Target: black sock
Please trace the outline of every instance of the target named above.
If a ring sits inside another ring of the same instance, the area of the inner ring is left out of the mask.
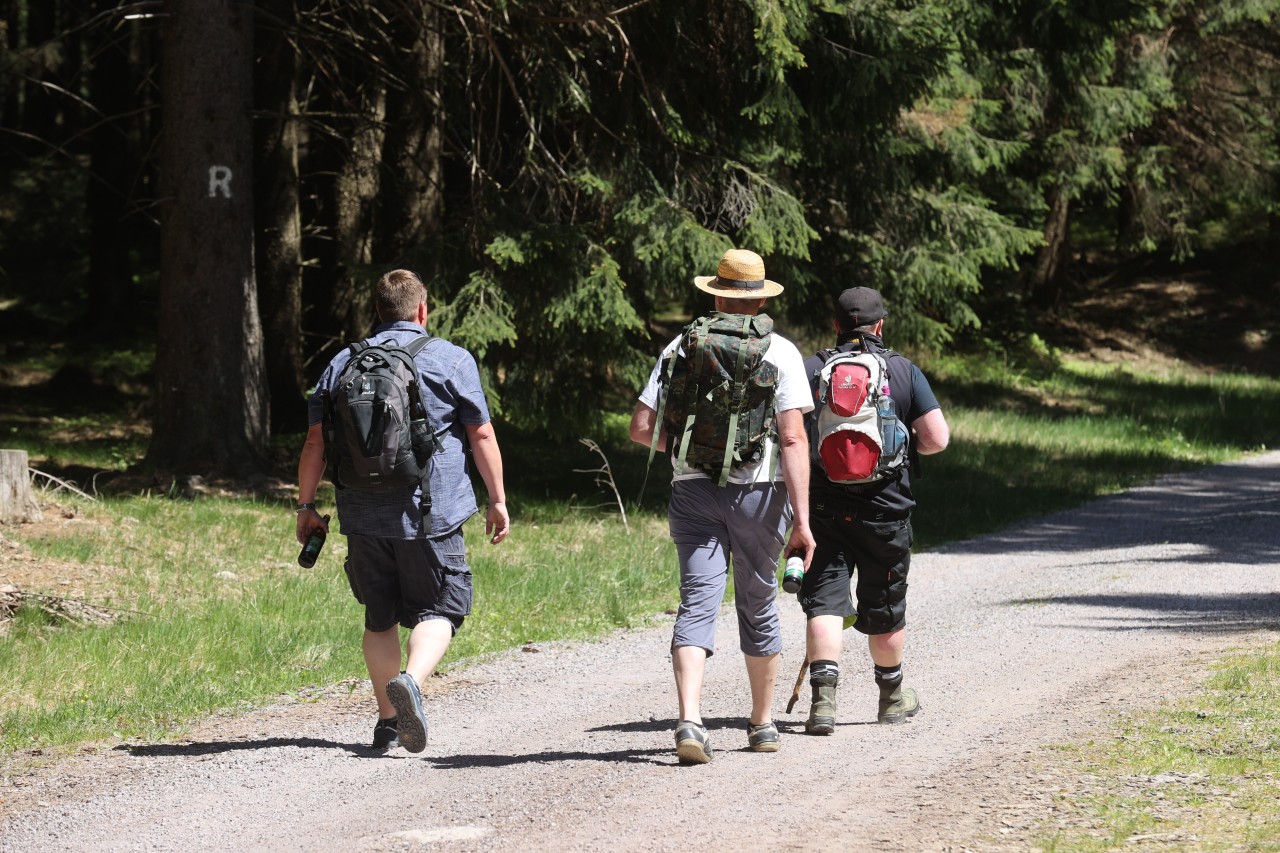
[[[902,682],[902,665],[900,664],[890,667],[874,666],[875,681],[879,686],[887,688],[895,687]]]
[[[825,660],[813,661],[810,665],[810,678],[828,678],[834,681],[838,681],[839,669],[837,661]]]

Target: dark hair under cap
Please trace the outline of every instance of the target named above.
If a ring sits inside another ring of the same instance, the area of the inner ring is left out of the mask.
[[[861,327],[871,325],[887,316],[880,293],[872,288],[860,286],[844,290],[838,297],[836,319],[842,330],[848,331]]]

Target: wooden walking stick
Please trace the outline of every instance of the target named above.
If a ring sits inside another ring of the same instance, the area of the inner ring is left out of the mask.
[[[794,686],[792,694],[786,707],[786,713],[791,713],[794,706],[798,700],[800,695],[804,680],[809,668],[809,662],[806,656],[802,664]]]
[[[804,680],[809,668],[809,661],[807,657],[803,661],[790,698],[786,707],[786,713],[790,713],[798,700],[800,695]],[[856,614],[844,619],[842,625],[842,631],[847,629],[853,625],[857,618]]]

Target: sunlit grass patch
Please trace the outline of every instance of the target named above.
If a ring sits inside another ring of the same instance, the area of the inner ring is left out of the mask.
[[[273,505],[234,499],[179,501],[155,497],[113,499],[88,506],[72,526],[50,529],[25,543],[40,560],[113,561],[119,570],[104,576],[92,599],[122,614],[117,624],[88,627],[61,624],[25,607],[0,640],[0,751],[39,747],[110,737],[157,737],[201,716],[365,675],[360,651],[363,611],[352,597],[341,569],[346,541],[333,535],[314,570],[297,567],[293,515]],[[443,664],[448,668],[463,659],[530,642],[594,637],[614,628],[637,625],[671,607],[676,597],[674,552],[662,521],[650,515],[634,519],[629,533],[618,515],[567,513],[560,522],[518,526],[511,540],[493,547],[483,541],[483,519],[476,517],[466,527],[477,592],[477,607]]]
[[[599,519],[572,517],[553,525],[539,525],[522,529],[510,540],[494,547],[482,543],[482,526],[474,522],[468,534],[476,544],[470,548],[476,591],[476,610],[450,650],[451,659],[531,642],[585,639],[617,627],[630,627],[645,623],[651,615],[673,608],[678,601],[678,577],[674,548],[667,533],[665,521],[643,515],[632,520],[632,530],[628,534],[617,517]]]
[[[1121,718],[1103,737],[1065,749],[1071,763],[1086,778],[1085,793],[1059,799],[1059,806],[1071,819],[1051,830],[1041,827],[1038,849],[1084,851],[1117,849],[1224,850],[1280,850],[1280,644],[1238,654],[1220,663],[1215,674],[1169,706]]]

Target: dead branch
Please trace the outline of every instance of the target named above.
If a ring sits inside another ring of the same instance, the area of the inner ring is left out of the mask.
[[[624,505],[614,479],[609,462],[603,451],[597,443],[590,439],[582,438],[579,442],[601,457],[603,463],[600,467],[592,469],[573,469],[577,473],[596,473],[595,482],[598,486],[609,486],[615,497],[616,504],[620,512],[625,529],[629,534],[629,526]]]
[[[49,483],[56,484],[58,488],[53,489],[54,493],[60,489],[65,489],[89,500],[93,501],[97,499],[68,482],[52,475],[33,468],[29,470],[33,477],[38,476],[45,478]],[[47,486],[41,488],[47,490]]]
[[[21,590],[11,585],[0,585],[0,630],[25,605],[35,606],[58,622],[80,626],[112,624],[120,619],[124,611],[100,607],[83,600]]]

